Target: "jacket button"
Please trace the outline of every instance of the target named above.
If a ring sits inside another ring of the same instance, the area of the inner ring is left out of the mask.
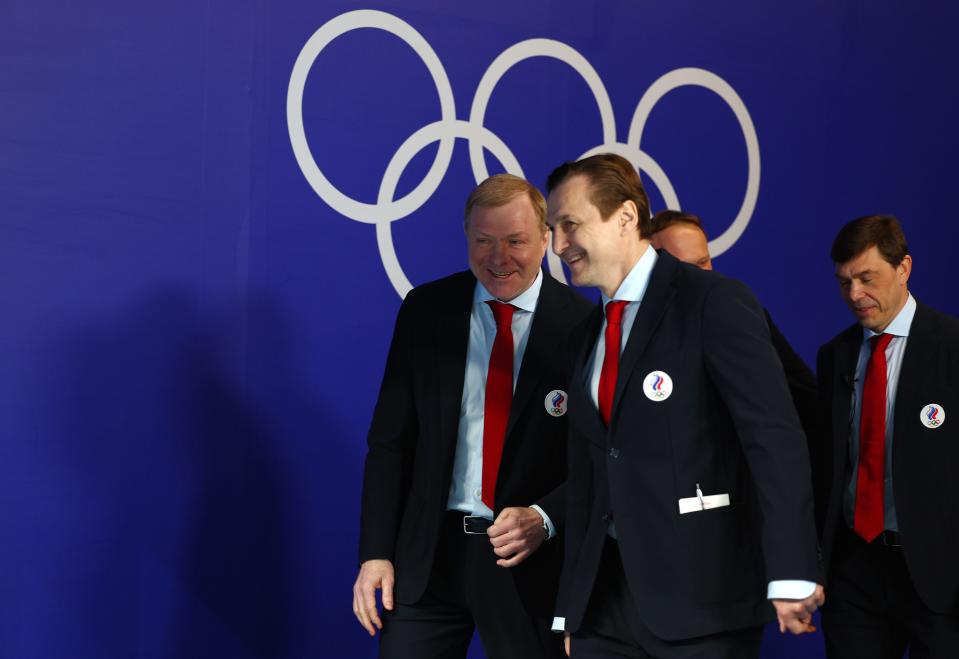
[[[618,458],[620,453],[619,449],[615,448],[611,448],[608,453],[609,457],[613,458],[614,459]]]

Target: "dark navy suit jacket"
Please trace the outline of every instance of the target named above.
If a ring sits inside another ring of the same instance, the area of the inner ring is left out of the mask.
[[[762,308],[744,284],[680,262],[661,250],[622,354],[610,425],[605,427],[586,390],[586,364],[602,323],[602,310],[597,308],[578,333],[579,350],[574,359],[570,389],[570,440],[566,553],[558,614],[566,616],[566,630],[577,631],[591,594],[610,518],[614,521],[628,586],[644,624],[661,639],[676,640],[759,625],[773,618],[774,610],[766,598],[768,581],[796,579],[822,583],[818,562],[808,450]],[[706,495],[729,494],[729,506],[680,514],[678,499],[695,497],[697,483]],[[644,380],[653,370],[667,373],[674,387],[670,397],[654,402],[644,393]]]
[[[416,288],[409,293],[399,311],[382,385],[369,432],[361,515],[360,560],[388,559],[395,563],[395,598],[402,603],[415,603],[425,590],[435,556],[439,531],[449,495],[466,365],[471,310],[476,280],[468,270]],[[496,489],[494,513],[511,506],[541,505],[561,534],[565,518],[567,416],[551,416],[545,409],[546,396],[553,390],[568,391],[567,344],[571,328],[579,324],[593,308],[585,299],[545,273],[515,389]],[[526,605],[541,616],[552,614],[562,555],[562,537],[546,541],[531,557],[511,570]]]
[[[914,587],[927,607],[938,612],[959,612],[959,448],[959,321],[918,302],[903,357],[896,396],[892,454],[892,478],[897,521],[905,559]],[[843,522],[842,499],[847,482],[853,379],[863,334],[857,323],[820,348],[817,363],[823,425],[814,449],[814,472],[824,563],[828,571],[836,536]],[[919,415],[932,402],[946,412],[946,421],[934,429],[924,426]]]

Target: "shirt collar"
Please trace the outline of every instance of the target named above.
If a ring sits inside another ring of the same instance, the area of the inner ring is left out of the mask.
[[[904,306],[893,320],[889,324],[882,333],[890,334],[895,336],[908,337],[917,306],[916,301],[910,293]],[[863,328],[863,340],[867,341],[878,334],[867,328]]]
[[[612,299],[603,294],[602,299],[604,307],[610,299],[631,302],[640,302],[643,298],[649,283],[653,269],[659,257],[655,249],[650,245],[628,274],[617,290]]]
[[[533,283],[523,292],[508,303],[521,310],[526,311],[531,313],[535,312],[538,297],[542,286],[543,276],[542,268],[540,269]],[[497,299],[489,293],[482,284],[477,280],[476,286],[474,292],[473,304],[484,304],[488,301]]]

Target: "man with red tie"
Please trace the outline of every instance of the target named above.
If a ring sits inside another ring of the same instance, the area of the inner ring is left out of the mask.
[[[421,659],[465,657],[475,627],[489,659],[561,657],[561,639],[549,631],[562,554],[561,532],[565,517],[567,366],[565,359],[568,332],[588,314],[591,306],[573,291],[540,270],[548,242],[543,195],[525,180],[504,173],[487,179],[472,192],[466,204],[465,223],[470,270],[414,288],[401,305],[369,436],[363,487],[360,547],[360,571],[354,586],[353,612],[371,636],[381,628],[380,657]],[[377,609],[375,590],[381,590],[383,615]]]
[[[946,411],[959,408],[959,322],[916,301],[907,288],[912,262],[899,221],[890,216],[867,216],[846,224],[837,235],[831,251],[841,295],[858,321],[819,350],[817,368],[824,426],[814,447],[813,463],[829,599],[822,612],[828,657],[832,659],[857,658],[900,659],[908,646],[911,659],[959,657],[959,490],[956,485],[959,468],[959,424],[946,421]]]
[[[555,624],[571,635],[571,656],[579,658],[738,659],[758,656],[763,624],[777,614],[782,631],[811,632],[811,615],[824,598],[818,565],[808,451],[762,309],[743,284],[682,262],[649,246],[649,204],[637,171],[619,155],[603,154],[559,166],[548,179],[548,222],[553,231],[553,249],[569,267],[574,284],[598,286],[604,301],[575,337],[570,380],[570,429],[566,551]]]

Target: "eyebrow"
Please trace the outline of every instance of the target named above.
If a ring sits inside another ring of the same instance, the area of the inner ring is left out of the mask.
[[[837,273],[835,273],[835,278],[840,279],[853,279],[862,278],[863,276],[876,274],[878,271],[874,269],[867,269],[853,273],[850,277],[845,277],[841,276]]]
[[[510,234],[504,237],[507,239],[517,238],[529,236],[529,233],[525,231],[521,232],[518,232]],[[494,238],[498,238],[494,235],[483,232],[478,231],[475,235],[482,237]]]

